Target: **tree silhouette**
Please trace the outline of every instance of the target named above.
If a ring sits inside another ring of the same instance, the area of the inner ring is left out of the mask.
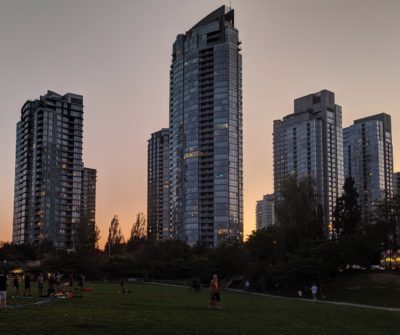
[[[94,222],[90,222],[87,217],[81,217],[81,221],[78,225],[76,235],[76,250],[79,252],[85,252],[92,251],[98,247],[98,242],[100,238],[100,233],[97,227]]]
[[[281,195],[282,199],[276,204],[276,215],[278,223],[283,228],[284,240],[285,246],[281,246],[289,253],[293,253],[305,239],[312,240],[317,240],[323,238],[323,213],[322,208],[318,201],[311,178],[303,178],[298,180],[294,177],[289,177],[285,182],[281,190]]]
[[[107,242],[105,248],[108,252],[109,256],[111,256],[112,252],[117,252],[121,250],[121,247],[124,243],[124,237],[122,234],[121,229],[119,223],[119,219],[117,215],[114,215],[109,228],[109,232]]]
[[[133,240],[140,240],[146,237],[146,218],[143,212],[139,212],[136,217],[136,221],[133,224],[131,230],[130,239]]]
[[[140,244],[146,240],[146,218],[143,212],[141,212],[136,215],[136,220],[133,224],[131,229],[130,238],[127,243],[127,250],[130,251],[136,251]]]
[[[348,237],[355,233],[360,226],[361,220],[361,210],[358,204],[358,198],[359,196],[355,187],[355,183],[352,177],[350,176],[346,178],[345,183],[343,187],[343,194],[337,199],[336,204],[333,215],[333,223],[334,235],[337,237]]]

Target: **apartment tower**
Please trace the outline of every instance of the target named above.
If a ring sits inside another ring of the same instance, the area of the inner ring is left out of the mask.
[[[377,203],[381,200],[390,198],[393,194],[393,156],[391,122],[391,116],[383,113],[353,121],[355,123],[343,130],[344,152],[344,165],[345,177],[350,176],[354,179],[356,188],[359,195],[359,205],[361,206],[363,218],[367,221],[372,221],[374,208]]]
[[[201,242],[209,246],[216,246],[222,239],[229,238],[242,239],[243,227],[243,178],[242,129],[242,61],[238,32],[234,24],[234,9],[222,6],[204,18],[184,34],[179,34],[173,46],[170,74],[170,112],[169,116],[170,134],[170,219],[174,232],[174,236],[185,241],[191,245]]]
[[[148,182],[147,233],[148,239],[159,240],[168,239],[172,237],[172,229],[170,228],[169,211],[170,206],[169,199],[169,129],[163,129],[152,134],[148,142]]]
[[[82,142],[83,120],[83,96],[70,93],[63,95],[50,91],[45,95],[36,100],[26,102],[23,106],[21,112],[21,119],[17,124],[15,183],[13,231],[13,242],[17,244],[25,243],[38,244],[45,240],[52,241],[57,248],[72,248],[74,244],[74,239],[77,226],[80,222],[82,198]]]
[[[266,194],[268,195],[264,195],[262,200],[257,201],[256,206],[256,230],[263,229],[275,224],[275,210],[274,195],[272,194]]]
[[[328,237],[332,230],[332,217],[337,197],[341,195],[344,181],[343,166],[342,110],[340,106],[336,105],[334,93],[327,90],[322,91],[299,98],[294,101],[294,113],[274,122],[273,131],[274,165],[274,185],[275,203],[281,200],[280,192],[286,177],[291,176],[298,178],[310,177],[314,184],[316,192],[324,213],[324,231]]]

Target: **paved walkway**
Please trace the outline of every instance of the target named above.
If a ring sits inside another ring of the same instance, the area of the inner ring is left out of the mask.
[[[12,309],[17,308],[22,308],[28,306],[36,305],[40,305],[42,304],[51,302],[51,299],[44,299],[46,300],[41,300],[34,302],[21,304],[7,305],[6,304],[6,308]]]
[[[314,303],[331,304],[335,305],[355,307],[362,308],[380,310],[389,311],[400,312],[400,308],[385,307],[370,305],[361,304],[344,302],[337,301],[317,300],[316,301],[311,299],[301,298],[288,297],[269,294],[260,293],[254,292],[248,292],[241,290],[233,289],[229,289],[229,288],[225,290],[240,293],[266,297],[280,299],[292,300],[306,302]]]
[[[241,290],[227,288],[225,290],[229,291],[248,295],[261,296],[270,298],[281,299],[292,300],[312,303],[329,304],[352,307],[370,309],[386,311],[395,312],[400,312],[400,308],[385,307],[370,305],[351,303],[336,301],[317,300],[317,301],[311,299],[301,298],[288,297],[269,294],[253,292],[249,292]],[[166,286],[177,287],[188,287],[188,286],[173,284],[154,282],[143,282],[149,284]]]

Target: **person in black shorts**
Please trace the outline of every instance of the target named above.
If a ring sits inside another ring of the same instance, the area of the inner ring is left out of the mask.
[[[41,274],[37,277],[38,291],[38,296],[41,297],[43,296],[44,277],[42,273],[39,273]]]
[[[22,295],[26,296],[28,294],[29,294],[28,296],[31,296],[31,289],[30,291],[31,285],[30,274],[28,273],[26,273],[24,277],[24,294]]]
[[[83,290],[84,286],[84,275],[82,274],[80,274],[78,278],[78,283],[80,290]]]
[[[0,271],[0,310],[5,310],[6,306],[7,290],[7,277],[4,271]]]
[[[220,291],[219,287],[218,276],[215,274],[214,274],[212,279],[210,282],[210,296],[209,305],[207,306],[215,308],[218,307],[218,303],[220,302]]]
[[[72,290],[74,287],[74,275],[71,273],[69,276],[69,285]]]
[[[18,275],[15,275],[14,279],[13,280],[13,284],[15,291],[15,296],[18,296],[19,294],[19,284]]]

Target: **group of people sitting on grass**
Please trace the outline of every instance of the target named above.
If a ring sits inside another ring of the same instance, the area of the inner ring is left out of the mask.
[[[76,278],[74,274],[64,275],[59,272],[55,273],[40,273],[36,277],[38,297],[57,297],[66,295],[70,298],[72,295],[71,290],[85,290],[85,278],[83,274],[78,275]],[[20,284],[23,283],[24,290],[23,291],[23,297],[32,297],[31,288],[31,282],[34,277],[33,275],[27,272],[23,275],[15,274],[8,276],[4,270],[0,270],[0,309],[5,309],[7,294],[7,289],[12,286],[14,290],[12,296],[16,297],[20,296]],[[44,286],[47,281],[47,292],[44,291]],[[78,283],[78,288],[75,287],[75,277]]]

